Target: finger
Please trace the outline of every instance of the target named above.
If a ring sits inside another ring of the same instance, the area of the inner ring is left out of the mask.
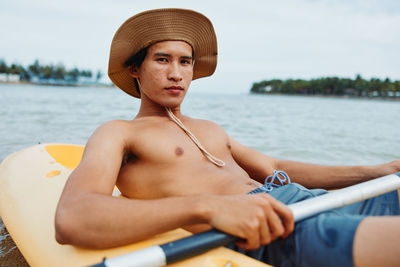
[[[260,222],[262,222],[260,225],[260,239],[262,244],[267,244],[281,236],[285,233],[284,227],[281,220],[279,216],[276,212],[274,206],[274,202],[278,202],[274,198],[264,194],[259,196],[261,201],[259,206],[263,208],[262,217],[260,215],[259,218]]]
[[[248,250],[253,250],[259,248],[261,244],[258,241],[257,244],[258,242],[257,246],[255,243],[249,243],[248,240],[243,240],[245,241],[237,241],[235,244],[239,247],[247,251]]]
[[[248,250],[246,246],[247,242],[246,244],[246,241],[238,241],[234,243],[236,244],[234,245],[236,245],[240,248],[244,250]]]
[[[281,236],[283,237],[287,237],[294,229],[294,219],[292,211],[284,204],[281,202],[274,199],[273,203],[273,207],[275,211],[276,211],[280,218],[283,222],[284,226],[284,234]]]
[[[254,222],[254,227],[253,225],[249,227],[248,227],[247,231],[248,230],[246,242],[244,247],[245,247],[246,250],[250,250],[257,249],[260,245],[259,222]]]
[[[278,239],[276,238],[281,237],[284,235],[285,231],[284,226],[282,223],[282,221],[278,215],[275,211],[276,210],[272,210],[268,215],[267,219],[271,237],[272,241]]]
[[[257,216],[254,212],[251,216],[249,213],[241,228],[244,235],[243,242],[238,243],[240,247],[246,250],[248,250],[257,249],[260,245],[260,222],[259,218],[264,217],[262,212],[260,212]],[[258,216],[261,214],[262,214],[262,216]]]
[[[265,245],[269,244],[272,240],[271,241],[271,236],[270,229],[268,225],[267,220],[265,217],[260,223],[260,243],[261,245]]]
[[[285,232],[284,226],[280,217],[279,213],[276,212],[280,210],[281,209],[283,209],[287,207],[282,203],[278,201],[274,198],[268,195],[264,194],[263,197],[263,202],[264,214],[266,214],[266,218],[267,226],[269,230],[270,233],[269,238],[269,243],[270,242],[282,236]]]
[[[263,217],[259,216],[259,218],[264,223],[260,225],[260,235],[261,235],[260,239],[262,244],[267,244],[281,236],[285,233],[284,227],[278,213],[277,215],[274,205],[275,206],[279,204],[284,205],[270,196],[265,194],[260,194],[259,197],[260,202],[259,203],[263,210]],[[268,233],[264,232],[268,230]]]

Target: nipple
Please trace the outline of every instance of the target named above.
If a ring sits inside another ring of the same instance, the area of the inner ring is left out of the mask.
[[[185,154],[184,153],[184,152],[183,148],[179,147],[178,146],[175,150],[175,154],[178,156]]]

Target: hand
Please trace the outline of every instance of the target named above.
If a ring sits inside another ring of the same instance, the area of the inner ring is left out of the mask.
[[[395,173],[400,172],[400,160],[395,160],[388,163],[378,165],[374,166],[376,169],[378,173],[377,177],[378,177]]]
[[[294,222],[293,215],[290,209],[282,203],[267,194],[261,193],[260,194],[246,195],[220,196],[215,196],[212,205],[213,212],[212,212],[208,223],[220,230],[229,234],[237,236],[245,241],[236,242],[238,246],[246,250],[256,249],[261,245],[266,245],[280,237],[285,238],[294,230]]]
[[[393,161],[388,163],[387,165],[389,165],[389,169],[390,168],[392,169],[391,173],[395,173],[400,172],[400,160],[395,160]]]

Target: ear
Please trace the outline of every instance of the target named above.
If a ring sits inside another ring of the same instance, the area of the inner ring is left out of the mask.
[[[135,78],[139,78],[138,68],[135,66],[132,66],[128,67],[128,70],[131,77]]]

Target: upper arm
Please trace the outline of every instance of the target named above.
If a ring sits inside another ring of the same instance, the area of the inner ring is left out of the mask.
[[[273,170],[276,170],[277,160],[241,144],[235,140],[231,137],[229,137],[229,143],[230,141],[232,155],[235,161],[248,173],[250,177],[262,183],[263,183],[266,177],[272,174]]]
[[[79,165],[71,174],[66,184],[63,195],[66,195],[70,193],[89,192],[104,194],[111,194],[114,188],[117,179],[126,145],[125,143],[123,122],[112,121],[102,125],[95,131],[86,144],[82,159]]]

